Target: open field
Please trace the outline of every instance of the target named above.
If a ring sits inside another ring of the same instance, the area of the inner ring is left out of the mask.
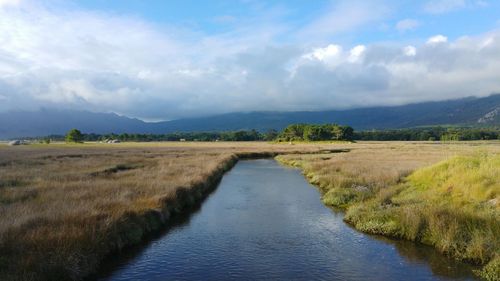
[[[14,147],[0,146],[0,237],[0,280],[18,279],[27,280],[51,280],[78,279],[95,270],[104,256],[127,245],[139,242],[146,233],[157,228],[168,220],[170,215],[196,203],[213,188],[224,172],[232,166],[238,157],[253,156],[271,156],[279,152],[315,152],[332,146],[325,145],[305,145],[295,146],[258,143],[123,143],[114,145],[104,144],[66,145],[62,144],[20,146]]]
[[[493,280],[500,277],[500,236],[500,146],[498,142],[482,143],[445,144],[392,142],[390,143],[366,143],[349,146],[352,150],[347,153],[327,155],[284,155],[276,157],[283,163],[302,168],[309,181],[317,185],[323,193],[323,203],[331,206],[346,209],[346,221],[361,231],[417,241],[434,246],[439,250],[457,258],[479,264],[488,264],[483,272],[483,276]]]
[[[399,206],[416,200],[414,192],[402,193],[410,185],[418,186],[430,176],[424,172],[405,178],[414,170],[459,155],[470,157],[490,156],[500,152],[500,142],[437,143],[383,142],[300,144],[236,143],[188,143],[138,143],[70,145],[60,144],[8,147],[0,144],[0,280],[50,280],[79,279],[95,270],[105,256],[131,244],[137,243],[149,232],[168,222],[169,217],[200,201],[216,184],[223,174],[241,157],[260,157],[286,153],[277,158],[282,162],[301,167],[310,181],[318,185],[322,191],[325,204],[347,208],[347,220],[364,231],[386,234],[434,244],[430,241],[419,239],[420,232],[412,230],[413,224],[401,226],[406,232],[383,232],[388,225],[401,224],[402,217],[411,222],[412,218],[401,216],[401,222],[394,219],[380,223],[379,210],[383,210],[383,218],[400,213]],[[480,211],[477,215],[487,219],[483,224],[489,227],[498,227],[498,201],[490,201],[498,196],[498,182],[493,177],[492,191],[484,190],[475,194],[478,204],[488,200],[487,212]],[[498,235],[493,232],[486,238],[494,241],[475,240],[475,248],[466,259],[484,263],[492,259],[494,251],[498,251]],[[484,171],[478,172],[488,178],[492,177],[489,166],[495,168],[498,161],[492,158]],[[455,196],[448,208],[468,205]],[[430,214],[405,211],[405,214],[416,214],[415,221]],[[454,254],[453,250],[436,245],[441,250]],[[347,153],[330,153],[338,149],[346,149]],[[373,220],[366,221],[367,214],[373,214]],[[379,223],[367,228],[371,221]],[[417,209],[424,207],[413,203]]]

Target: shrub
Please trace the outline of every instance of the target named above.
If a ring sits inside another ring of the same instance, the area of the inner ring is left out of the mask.
[[[82,133],[78,130],[76,129],[72,129],[66,134],[65,138],[66,142],[71,143],[71,142],[75,143],[79,143],[83,141],[83,137]]]

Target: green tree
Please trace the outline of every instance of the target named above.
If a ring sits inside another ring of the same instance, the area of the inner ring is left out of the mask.
[[[284,141],[303,140],[304,132],[304,130],[307,125],[305,124],[292,124],[285,128],[280,135],[280,138],[284,140]]]
[[[71,129],[66,135],[65,138],[66,142],[69,142],[78,143],[83,141],[83,135],[79,130],[75,129]]]
[[[342,130],[342,140],[347,140],[352,141],[354,137],[354,129],[352,127],[348,126],[341,126]]]
[[[328,139],[328,130],[325,126],[313,125],[309,125],[304,127],[303,139],[307,141],[317,141],[324,140]]]
[[[278,136],[278,132],[274,129],[271,129],[267,131],[264,135],[264,140],[268,141],[272,141],[275,140]]]

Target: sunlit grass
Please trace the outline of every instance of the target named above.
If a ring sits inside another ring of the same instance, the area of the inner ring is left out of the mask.
[[[329,156],[322,155],[284,155],[276,157],[281,162],[302,168],[306,177],[320,188],[324,204],[332,206],[347,209],[345,220],[364,232],[386,235],[420,242],[432,245],[441,251],[456,258],[480,264],[491,262],[482,273],[489,278],[500,278],[497,255],[500,251],[500,218],[499,205],[500,183],[500,146],[495,142],[479,146],[475,143],[433,144],[417,144],[389,143],[385,146],[364,144],[347,153]]]
[[[490,180],[499,162],[490,155],[500,148],[497,142],[477,142],[448,144],[397,142],[372,142],[333,144],[290,144],[212,142],[206,143],[163,142],[159,143],[131,143],[109,144],[90,143],[69,145],[58,143],[10,147],[0,144],[0,258],[0,280],[55,280],[78,279],[95,270],[101,261],[107,254],[139,241],[149,232],[162,226],[173,213],[182,211],[201,197],[233,162],[236,157],[259,157],[287,153],[278,157],[279,160],[302,168],[310,181],[318,185],[324,194],[323,201],[329,205],[348,208],[348,217],[353,221],[359,219],[358,228],[370,232],[402,237],[431,244],[434,238],[442,242],[437,247],[443,251],[459,250],[464,258],[485,263],[498,248],[491,238],[498,239],[498,224],[491,224],[491,208],[464,208],[470,202],[489,202],[498,197],[498,182]],[[423,190],[430,192],[426,196],[441,198],[444,191],[450,204],[460,204],[459,212],[436,204],[423,208],[414,201],[423,197],[414,193]],[[457,247],[455,233],[467,233],[467,246]],[[437,188],[422,187],[434,177],[439,178]],[[464,165],[448,168],[456,159],[469,159]],[[409,175],[412,171],[447,159],[452,162],[444,162]],[[421,230],[426,224],[433,230],[424,236]],[[351,152],[333,153],[328,151],[343,149]],[[478,186],[477,190],[465,190],[468,185]],[[486,157],[487,161],[477,160],[476,157]],[[461,173],[460,179],[449,176]],[[449,183],[454,186],[447,195]],[[489,265],[489,276],[495,271]],[[466,158],[453,158],[456,154]]]
[[[105,255],[140,241],[146,234],[167,222],[172,213],[180,212],[198,201],[214,186],[215,182],[234,162],[237,157],[254,156],[272,156],[276,153],[290,152],[297,153],[317,152],[330,146],[314,145],[275,145],[264,143],[131,143],[109,144],[89,143],[68,145],[61,143],[46,145],[40,144],[14,147],[2,146],[0,156],[0,280],[76,280],[95,270]]]

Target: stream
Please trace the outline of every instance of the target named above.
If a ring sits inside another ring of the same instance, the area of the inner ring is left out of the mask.
[[[282,166],[272,159],[240,160],[234,168],[224,175],[218,187],[199,207],[188,215],[178,216],[172,226],[143,245],[125,251],[105,264],[102,271],[96,276],[96,280],[116,281],[121,280],[458,280],[474,280],[470,266],[446,257],[430,247],[406,241],[394,240],[360,233],[342,221],[343,213],[334,211],[322,204],[317,188],[308,183],[299,170]]]

